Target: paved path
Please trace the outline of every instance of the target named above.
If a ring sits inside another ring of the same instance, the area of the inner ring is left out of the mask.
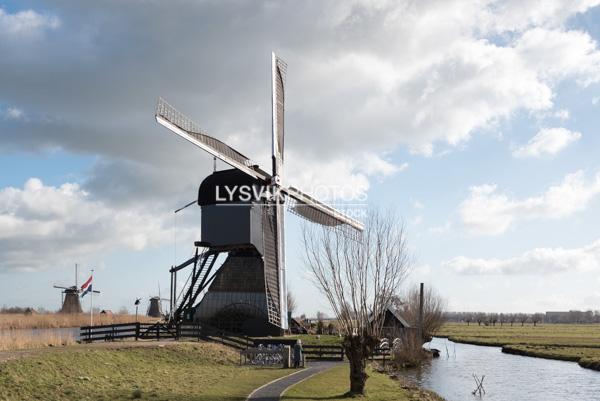
[[[295,373],[276,380],[254,390],[247,399],[247,401],[279,401],[282,393],[291,386],[311,376],[337,365],[338,365],[344,362],[311,362],[307,368]]]

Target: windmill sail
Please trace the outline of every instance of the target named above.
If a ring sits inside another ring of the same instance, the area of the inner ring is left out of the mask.
[[[285,98],[284,81],[287,65],[272,52],[272,162],[273,185],[280,185],[283,172],[284,127],[284,106]],[[276,261],[278,269],[279,304],[280,324],[283,329],[287,329],[287,293],[286,284],[285,261],[284,212],[280,197],[276,197],[275,203],[276,249]]]
[[[328,205],[294,187],[288,187],[281,190],[288,194],[292,201],[287,205],[290,211],[312,222],[322,225],[332,227],[338,227],[344,229],[349,228],[349,234],[353,231],[361,232],[364,228],[363,224]]]
[[[273,170],[273,176],[281,177],[284,157],[284,122],[285,100],[285,91],[284,86],[287,67],[285,62],[272,53],[272,148]]]
[[[177,110],[163,99],[159,98],[156,108],[155,115],[156,121],[173,132],[199,147],[233,167],[238,169],[255,178],[266,180],[271,178],[268,174],[256,167],[254,163],[248,158],[236,150],[222,142],[208,135],[194,122],[186,116]]]

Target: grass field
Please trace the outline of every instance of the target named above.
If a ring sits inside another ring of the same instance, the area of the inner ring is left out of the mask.
[[[242,367],[238,365],[239,357],[237,353],[220,345],[204,343],[184,343],[162,346],[115,349],[101,346],[95,347],[79,345],[0,363],[0,400],[118,400],[127,399],[221,401],[243,400],[255,388],[276,378],[293,372],[293,370]]]
[[[523,355],[578,362],[583,367],[600,370],[600,324],[579,325],[575,324],[546,324],[534,326],[530,324],[522,326],[518,324],[513,325],[479,326],[475,324],[448,323],[435,335],[448,337],[451,341],[480,345],[502,346],[505,352]]]
[[[319,400],[340,401],[349,399],[346,395],[349,384],[349,369],[348,365],[341,365],[302,382],[293,387],[284,394],[283,401],[314,401]],[[408,386],[403,386],[397,381],[393,380],[386,375],[370,371],[366,389],[366,396],[358,398],[363,401],[406,401],[410,400],[417,401],[442,400],[439,397],[432,393],[414,388],[408,388]]]
[[[49,313],[47,314],[0,314],[0,330],[21,329],[35,329],[58,328],[76,327],[89,325],[90,319],[90,315],[86,313],[80,314],[71,314]],[[102,315],[96,314],[94,317],[94,324],[98,325],[124,323],[135,322],[135,315]],[[138,316],[139,322],[154,322],[158,320],[157,318],[151,318],[144,316]]]
[[[291,335],[283,337],[268,337],[268,339],[275,339],[279,338],[288,340],[291,339],[300,339],[304,345],[338,345],[342,343],[343,338],[336,335],[320,335],[305,334],[301,335]]]

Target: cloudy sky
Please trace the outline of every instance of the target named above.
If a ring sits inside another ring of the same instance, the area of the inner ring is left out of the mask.
[[[60,294],[51,284],[72,284],[74,263],[82,265],[80,281],[94,267],[101,308],[130,307],[135,297],[155,295],[160,281],[163,294],[168,293],[168,266],[188,258],[199,233],[199,209],[191,206],[174,219],[173,210],[195,198],[198,184],[212,169],[211,157],[177,138],[153,121],[154,105],[161,95],[211,133],[268,167],[270,140],[270,51],[276,51],[288,64],[286,111],[286,175],[288,182],[306,189],[329,184],[368,199],[369,205],[395,208],[405,219],[415,263],[409,282],[423,281],[441,291],[452,310],[537,311],[600,307],[600,8],[597,0],[421,1],[94,1],[5,1],[0,1],[0,305],[59,307]],[[298,234],[300,222],[290,215],[287,236],[288,275],[302,312],[309,314],[328,309],[306,277]]]

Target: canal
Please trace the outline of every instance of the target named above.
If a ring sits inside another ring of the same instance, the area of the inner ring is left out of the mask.
[[[434,338],[432,342],[425,345],[441,350],[440,357],[429,362],[420,368],[412,370],[407,373],[408,378],[420,386],[434,391],[449,401],[487,400],[492,401],[589,401],[600,400],[600,372],[582,368],[577,363],[503,354],[500,347],[487,347],[456,343],[442,338]],[[480,398],[471,393],[476,387],[473,374],[480,376],[485,375],[484,384],[486,394]]]

